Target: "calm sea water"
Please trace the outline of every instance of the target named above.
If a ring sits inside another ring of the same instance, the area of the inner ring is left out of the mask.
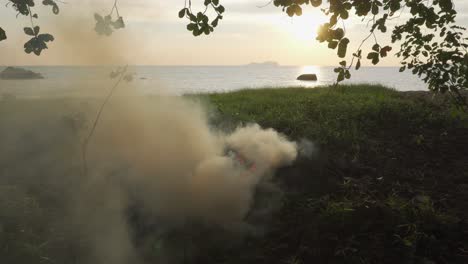
[[[336,75],[333,71],[333,67],[322,67],[308,66],[304,67],[288,66],[271,67],[267,66],[133,66],[128,69],[135,74],[134,81],[124,89],[135,89],[138,93],[147,94],[169,93],[173,94],[219,92],[224,92],[242,89],[255,89],[267,87],[279,87],[300,86],[312,88],[319,85],[331,84],[336,79]],[[114,69],[110,67],[69,67],[57,66],[49,67],[42,66],[38,67],[23,67],[44,74],[45,80],[0,80],[0,94],[12,94],[18,97],[65,97],[103,95],[115,81],[109,78],[109,73]],[[377,83],[403,91],[414,90],[426,90],[426,85],[410,73],[399,73],[397,67],[365,67],[352,73],[352,79],[346,83]],[[319,76],[317,82],[296,81],[297,76],[303,73],[315,73]],[[0,67],[0,71],[5,68]]]

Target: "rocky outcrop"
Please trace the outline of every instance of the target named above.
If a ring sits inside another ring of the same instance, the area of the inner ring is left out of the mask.
[[[0,79],[8,80],[15,79],[25,79],[23,80],[30,79],[41,79],[45,78],[39,73],[36,73],[32,71],[21,68],[13,67],[7,67],[7,68],[3,70],[0,74]]]
[[[317,75],[315,74],[304,74],[300,75],[297,79],[297,80],[308,81],[317,81]]]

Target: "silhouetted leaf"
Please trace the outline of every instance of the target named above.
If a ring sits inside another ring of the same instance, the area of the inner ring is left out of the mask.
[[[340,82],[344,80],[345,79],[345,75],[343,71],[340,71],[337,78],[337,82]]]
[[[380,45],[378,44],[374,44],[372,48],[372,50],[377,51],[375,52],[379,52],[380,48]]]
[[[337,29],[333,31],[333,38],[339,40],[341,40],[344,36],[344,30],[341,28],[337,28]]]
[[[31,36],[35,36],[34,30],[33,29],[29,27],[25,27],[24,29],[24,33],[27,35]]]
[[[59,12],[59,8],[56,2],[52,0],[44,0],[42,3],[47,6],[48,5],[52,6],[52,9],[53,13],[57,15]]]
[[[6,39],[7,39],[6,33],[0,26],[0,41],[2,41]]]
[[[328,47],[332,49],[335,49],[338,45],[338,41],[331,41],[328,43]]]
[[[197,22],[201,22],[204,18],[205,16],[202,12],[198,12],[197,17]]]
[[[196,36],[198,36],[202,34],[204,32],[202,30],[197,27],[193,30],[193,35]]]
[[[380,52],[380,56],[382,57],[386,57],[388,53],[389,52],[393,49],[389,46],[384,46],[386,47],[381,48]]]
[[[220,13],[221,13],[221,14],[225,12],[225,10],[224,6],[220,5],[215,9]]]
[[[54,37],[50,34],[41,34],[37,37],[40,41],[45,42],[49,42],[54,41]]]
[[[287,12],[288,16],[292,17],[296,13],[295,9],[296,5],[292,5],[294,6],[291,6],[286,9],[286,14]]]
[[[127,74],[123,77],[123,79],[124,81],[129,82],[133,81],[134,77],[133,74],[129,73]]]
[[[344,72],[344,76],[346,79],[350,79],[351,78],[351,74],[349,70],[347,70]]]
[[[117,18],[117,20],[111,23],[115,30],[116,29],[120,29],[125,27],[125,22],[124,24],[123,16],[122,18],[121,16]]]
[[[17,0],[15,1],[9,1],[14,4],[12,4],[14,9],[20,14],[27,16],[29,15],[29,7],[35,6],[34,5],[34,1],[32,0]]]
[[[359,70],[361,66],[361,60],[359,59],[356,64],[356,70]]]
[[[187,25],[187,29],[190,31],[192,31],[196,29],[197,28],[197,24],[193,23],[191,23]]]
[[[332,15],[330,18],[330,25],[333,26],[337,24],[337,19],[338,21],[337,15]]]
[[[59,12],[59,8],[57,4],[56,3],[53,7],[53,9],[52,9],[54,14],[58,14]]]
[[[452,1],[450,0],[439,0],[439,5],[443,11],[444,10],[447,11],[447,10],[451,10],[453,7]]]
[[[104,22],[104,21],[103,17],[99,14],[95,13],[94,16],[95,20],[100,23],[103,22]]]
[[[179,18],[183,18],[186,14],[187,10],[188,9],[184,8],[180,10],[178,14]]]
[[[115,79],[120,73],[117,71],[112,71],[109,75],[109,76],[111,79]]]
[[[322,4],[322,0],[311,0],[311,4],[313,7],[317,7],[321,5]]]
[[[348,11],[344,10],[340,13],[340,17],[345,20],[348,19],[349,15]]]
[[[211,24],[213,27],[217,27],[218,25],[219,19],[219,15],[217,18],[213,20]]]
[[[49,34],[41,34],[36,37],[36,36],[32,38],[27,42],[24,45],[25,52],[29,54],[33,53],[38,56],[40,55],[43,50],[48,48],[46,42],[49,42],[54,40],[53,36]]]
[[[372,3],[372,13],[373,15],[377,15],[379,11],[379,7],[374,3],[373,5]]]
[[[379,60],[379,53],[377,52],[370,52],[367,57],[367,59],[371,60],[374,65],[378,64]]]
[[[203,32],[206,34],[204,35],[209,35],[210,33],[210,28],[209,27],[205,27],[203,30]]]
[[[339,42],[338,49],[338,53],[337,53],[340,58],[344,58],[346,55],[347,51],[347,47],[349,43],[349,39],[348,38],[344,38]]]
[[[113,31],[111,27],[111,17],[109,16],[104,17],[104,18],[100,15],[96,13],[95,12],[94,18],[95,16],[96,24],[94,30],[100,35],[107,35],[107,36],[111,35]]]

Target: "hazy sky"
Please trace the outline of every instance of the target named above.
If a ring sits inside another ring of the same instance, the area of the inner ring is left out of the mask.
[[[52,33],[57,38],[40,57],[24,54],[22,46],[28,38],[22,31],[23,26],[29,26],[29,19],[23,16],[17,16],[12,8],[0,8],[0,25],[6,30],[9,39],[0,43],[0,65],[33,65],[56,64],[62,65],[85,64],[107,64],[120,63],[170,65],[232,65],[271,60],[276,61],[284,65],[336,65],[339,60],[333,51],[315,40],[316,26],[327,20],[317,8],[307,8],[301,18],[291,18],[272,5],[262,8],[257,8],[269,0],[220,0],[226,6],[226,14],[213,35],[195,38],[185,28],[187,21],[178,18],[177,14],[184,4],[184,0],[119,0],[120,13],[125,17],[127,28],[109,37],[99,37],[92,31],[94,26],[93,12],[105,14],[109,12],[114,0],[67,0],[65,4],[60,4],[61,12],[59,16],[53,15],[48,8],[40,7],[36,9],[40,16],[37,22],[41,27],[41,31]],[[347,33],[352,42],[351,49],[368,32],[364,23],[357,21],[348,21],[346,25]],[[459,24],[468,26],[468,0],[454,0],[459,14]],[[391,56],[380,65],[398,65],[398,59]],[[383,42],[389,37],[381,35],[379,39]],[[4,5],[8,1],[0,0],[0,4]],[[191,0],[200,4],[204,0]]]

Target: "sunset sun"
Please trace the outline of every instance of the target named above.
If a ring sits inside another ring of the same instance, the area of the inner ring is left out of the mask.
[[[283,21],[283,29],[287,32],[293,37],[298,40],[303,41],[312,41],[316,39],[318,27],[322,24],[326,22],[326,18],[320,15],[322,14],[311,13],[307,13],[300,17],[289,18],[285,21]]]

